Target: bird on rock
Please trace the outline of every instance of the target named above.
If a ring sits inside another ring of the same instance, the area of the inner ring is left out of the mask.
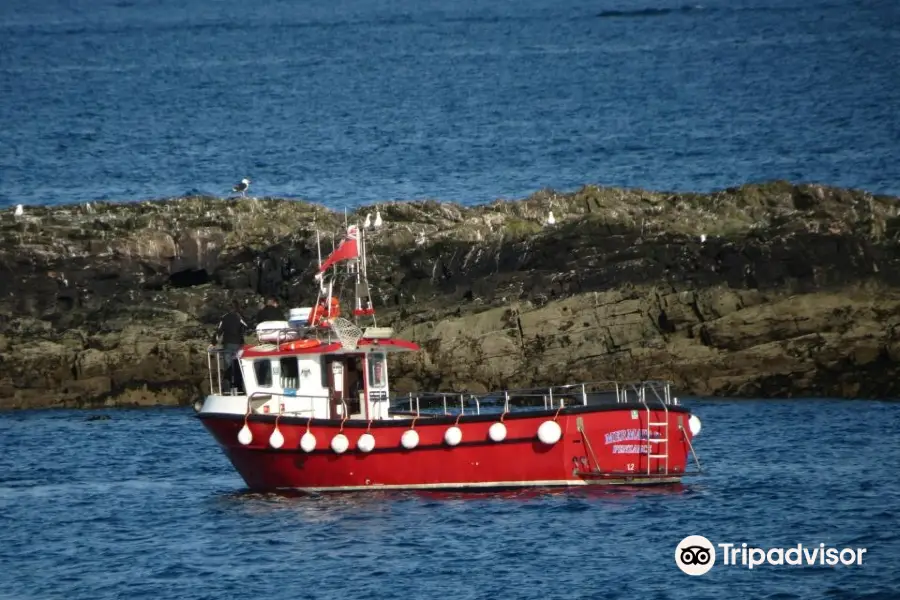
[[[250,181],[248,178],[244,178],[232,188],[234,192],[240,192],[243,198],[244,197],[249,187]]]

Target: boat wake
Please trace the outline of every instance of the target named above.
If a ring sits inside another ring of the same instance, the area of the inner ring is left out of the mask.
[[[566,488],[554,487],[542,488],[538,487],[494,490],[463,491],[425,490],[387,490],[348,492],[306,492],[299,490],[283,490],[268,492],[260,492],[247,489],[229,491],[220,497],[229,501],[279,505],[292,504],[315,505],[323,501],[331,509],[338,505],[348,506],[382,504],[386,502],[416,500],[425,502],[502,500],[530,500],[554,497],[566,497],[586,499],[623,498],[642,498],[648,496],[682,495],[690,492],[690,486],[681,482],[651,487],[636,485],[570,487]]]
[[[652,7],[618,10],[612,9],[599,12],[596,16],[600,18],[633,18],[666,16],[676,14],[715,13],[778,13],[802,11],[809,9],[805,4],[791,5],[771,5],[736,7],[729,6],[717,7],[709,7],[698,4],[686,4],[681,6],[665,7]],[[820,5],[819,8],[832,9],[840,9],[841,5],[836,4]]]
[[[597,17],[606,18],[649,17],[670,15],[671,14],[697,12],[705,10],[702,5],[683,5],[679,7],[659,8],[649,8],[622,10],[608,10],[598,13]]]

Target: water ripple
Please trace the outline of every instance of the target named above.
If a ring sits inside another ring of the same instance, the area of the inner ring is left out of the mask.
[[[688,401],[705,422],[696,446],[708,473],[682,485],[648,489],[531,490],[498,493],[380,492],[337,495],[265,494],[247,492],[213,442],[186,410],[176,409],[112,411],[110,421],[87,422],[77,411],[12,413],[0,415],[6,450],[0,456],[0,564],[4,565],[4,592],[17,599],[46,598],[87,599],[167,597],[193,599],[229,597],[241,593],[277,598],[420,597],[488,598],[509,596],[512,583],[516,598],[581,597],[694,599],[718,597],[724,588],[737,598],[895,598],[900,578],[892,566],[900,549],[900,535],[894,526],[900,513],[900,484],[882,469],[900,460],[900,405],[867,401]],[[689,534],[701,534],[714,541],[763,547],[829,544],[869,549],[862,567],[716,567],[705,577],[691,578],[678,572],[673,560],[675,544]]]
[[[900,89],[893,77],[900,16],[890,0],[815,0],[806,3],[757,0],[639,3],[533,0],[510,3],[376,1],[362,3],[218,2],[78,0],[67,1],[0,2],[0,206],[100,200],[137,200],[198,192],[226,196],[237,176],[252,176],[254,194],[305,198],[335,207],[397,199],[434,198],[470,203],[524,196],[544,187],[568,190],[589,182],[657,189],[702,191],[779,177],[900,194],[898,154]]]

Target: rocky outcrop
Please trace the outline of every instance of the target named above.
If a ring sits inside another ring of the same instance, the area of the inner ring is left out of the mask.
[[[557,384],[577,380],[664,378],[674,380],[682,393],[706,395],[896,397],[900,354],[900,211],[897,198],[811,185],[773,182],[700,195],[586,187],[568,195],[544,190],[525,200],[470,207],[433,202],[393,203],[379,206],[386,225],[369,235],[370,277],[381,322],[423,345],[424,352],[392,358],[395,384],[401,388],[479,389]],[[152,202],[27,208],[21,217],[6,210],[0,223],[0,408],[188,403],[206,390],[206,348],[211,330],[231,299],[238,299],[252,318],[264,295],[276,294],[288,305],[309,305],[314,297],[315,230],[338,232],[344,217],[317,205],[281,199],[225,199],[194,197]],[[363,220],[368,207],[351,216]],[[557,223],[545,224],[551,209]]]

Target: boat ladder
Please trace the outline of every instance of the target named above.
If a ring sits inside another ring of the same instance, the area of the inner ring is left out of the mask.
[[[664,461],[662,468],[657,467],[657,474],[668,475],[669,469],[669,415],[667,398],[660,398],[656,390],[651,390],[662,408],[665,416],[663,421],[653,421],[653,414],[646,398],[646,387],[641,387],[640,392],[640,400],[646,410],[646,429],[647,461],[647,474],[652,476],[651,463],[655,459]],[[668,397],[669,391],[667,387],[664,393]]]

